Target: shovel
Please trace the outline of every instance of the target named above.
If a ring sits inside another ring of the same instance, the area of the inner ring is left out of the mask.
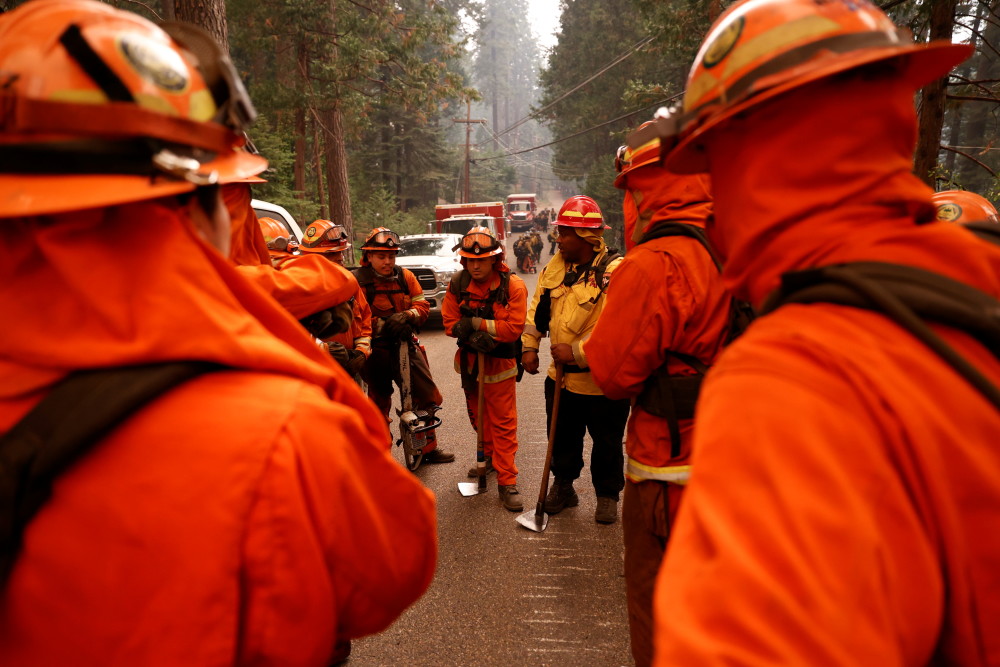
[[[458,482],[458,489],[463,496],[469,497],[487,492],[487,483],[483,437],[484,411],[484,389],[485,383],[484,360],[485,356],[484,352],[479,352],[477,357],[479,370],[478,385],[477,408],[477,469],[478,483],[466,482]]]
[[[544,512],[544,502],[548,487],[553,446],[559,409],[563,375],[563,365],[556,363],[555,391],[549,427],[547,450],[543,470],[542,480],[535,510],[526,512],[516,517],[516,521],[522,526],[535,532],[542,532],[547,528],[548,516]]]

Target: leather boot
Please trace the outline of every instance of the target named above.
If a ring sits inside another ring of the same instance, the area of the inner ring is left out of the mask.
[[[573,487],[573,481],[563,481],[556,478],[545,499],[544,504],[544,511],[551,515],[557,514],[565,508],[577,506],[579,501],[578,497]]]
[[[447,452],[440,449],[435,449],[424,454],[422,461],[425,463],[449,463],[455,461],[455,454]]]
[[[523,510],[523,504],[519,493],[515,484],[510,485],[498,485],[498,492],[504,507],[508,510],[514,512],[518,512]]]
[[[597,506],[595,514],[595,522],[603,524],[614,524],[617,520],[617,509],[618,503],[617,499],[606,497],[597,497]]]

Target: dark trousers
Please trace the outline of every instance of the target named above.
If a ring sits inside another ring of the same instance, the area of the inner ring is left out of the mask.
[[[571,481],[579,478],[584,466],[583,455],[585,433],[589,432],[593,441],[590,469],[596,496],[617,499],[624,485],[624,456],[623,439],[630,408],[629,400],[612,400],[602,395],[590,395],[578,394],[562,389],[550,470],[559,481]],[[547,377],[545,382],[546,413],[550,424],[555,387],[554,380]]]

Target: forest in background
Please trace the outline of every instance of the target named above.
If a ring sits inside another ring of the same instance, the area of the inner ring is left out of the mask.
[[[617,232],[621,224],[621,195],[613,186],[613,155],[629,130],[680,99],[688,69],[705,31],[728,3],[721,0],[563,0],[559,41],[549,53],[537,45],[524,0],[107,0],[111,4],[157,20],[182,19],[200,24],[225,42],[260,114],[250,138],[271,164],[265,185],[254,186],[255,196],[284,205],[304,224],[320,216],[334,220],[361,236],[373,226],[385,225],[404,233],[422,232],[437,203],[460,201],[464,187],[466,128],[471,128],[470,192],[472,201],[498,200],[515,191],[578,191],[596,197]],[[1000,0],[883,0],[878,4],[919,39],[950,38],[973,43],[976,53],[948,78],[919,92],[920,143],[915,154],[915,172],[938,189],[962,188],[975,191],[994,201],[1000,198],[997,94],[1000,77]],[[16,0],[0,0],[0,11],[22,4]]]

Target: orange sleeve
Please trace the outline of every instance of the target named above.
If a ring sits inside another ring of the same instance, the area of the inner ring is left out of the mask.
[[[430,310],[430,306],[423,294],[423,290],[414,274],[407,269],[403,269],[404,276],[409,290],[410,302],[411,302],[410,309],[415,312],[415,323],[419,326],[423,325],[428,319]]]
[[[355,348],[361,350],[366,356],[370,355],[370,349],[372,330],[372,316],[371,309],[366,299],[364,291],[358,286],[354,296],[355,299],[352,326],[352,331],[353,341]]]
[[[461,318],[460,308],[457,297],[449,289],[443,298],[441,311],[443,324],[445,329],[446,335],[452,336],[452,330],[454,326]]]
[[[280,269],[274,269],[271,265],[235,266],[237,271],[271,296],[295,317],[299,319],[349,300],[357,289],[357,283],[349,271],[317,255],[293,256],[281,264]]]
[[[320,664],[330,656],[299,656],[297,645],[313,645],[315,640],[296,642],[296,637],[332,635],[333,628],[339,638],[355,638],[383,630],[425,591],[433,576],[437,556],[434,496],[375,443],[380,436],[365,424],[362,413],[307,388],[294,398],[296,407],[279,433],[246,524],[244,583],[246,616],[240,635],[244,643],[239,653],[247,662],[275,664]]]
[[[494,303],[494,321],[483,321],[482,328],[495,330],[490,332],[499,342],[512,342],[518,340],[524,331],[527,307],[527,289],[523,280],[516,276],[511,275],[508,286],[508,302],[506,306]]]

